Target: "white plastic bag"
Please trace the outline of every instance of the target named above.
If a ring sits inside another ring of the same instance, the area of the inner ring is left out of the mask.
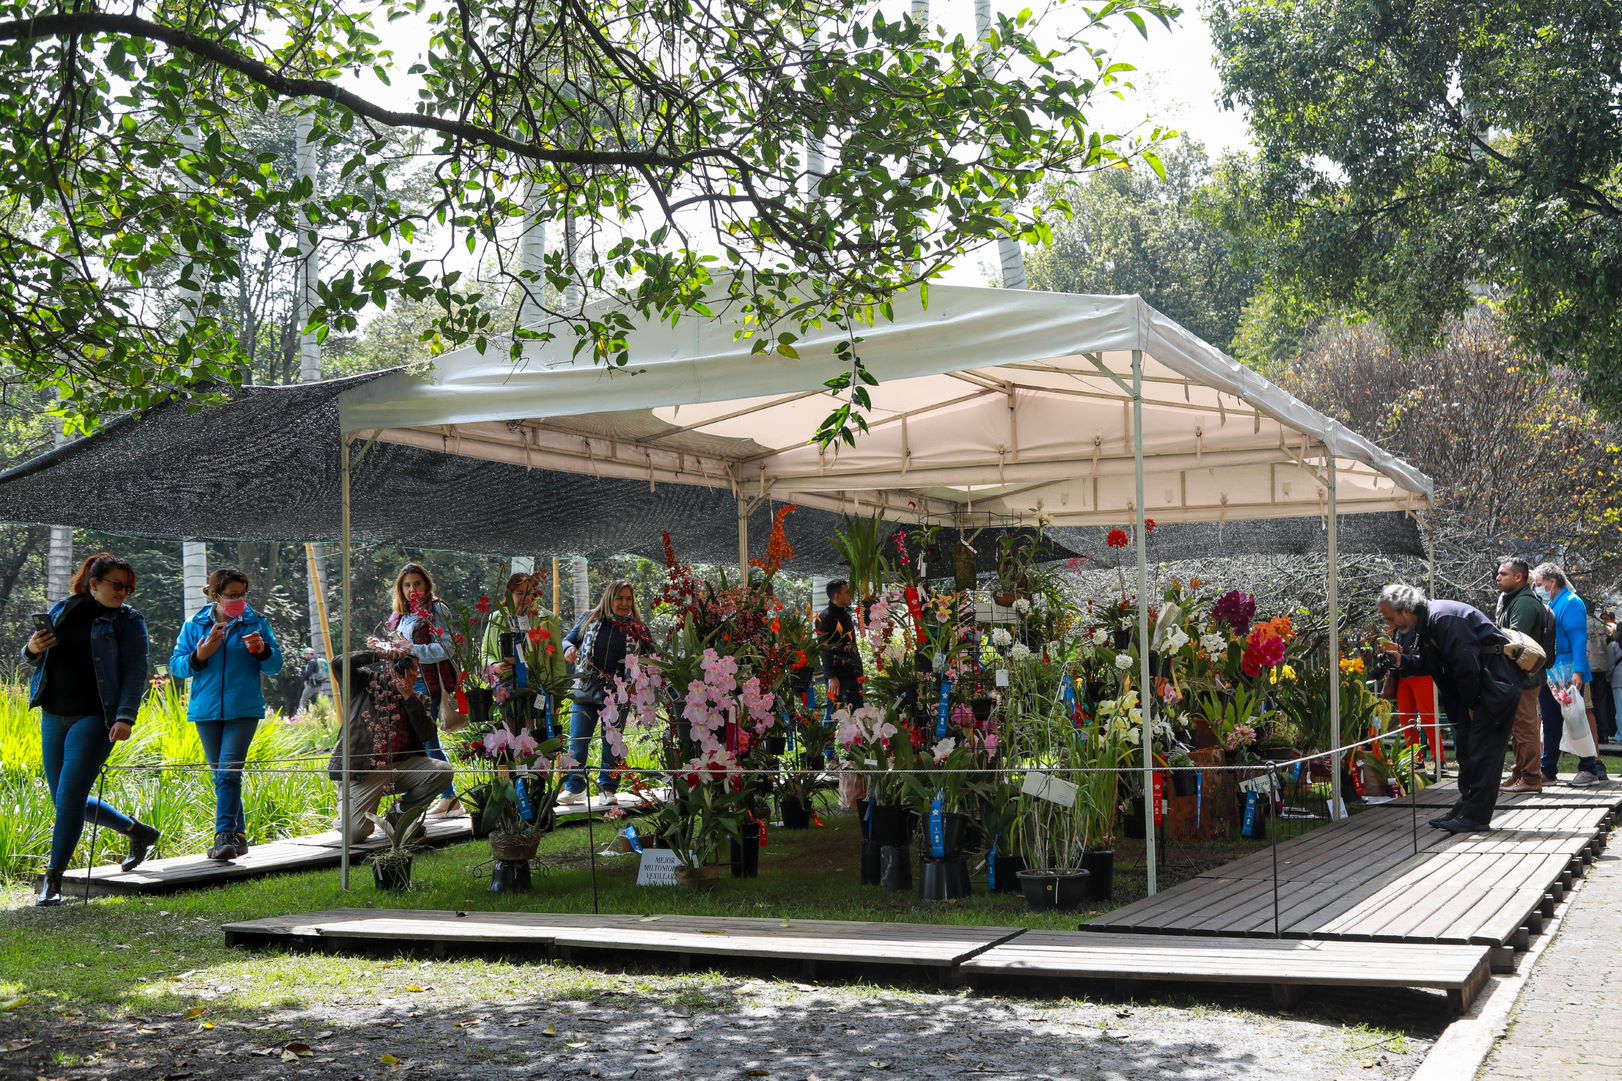
[[[1563,728],[1560,744],[1561,750],[1583,758],[1597,756],[1597,750],[1588,724],[1586,710],[1582,694],[1578,689],[1567,684],[1559,687],[1551,687],[1551,691],[1560,705],[1563,719]]]

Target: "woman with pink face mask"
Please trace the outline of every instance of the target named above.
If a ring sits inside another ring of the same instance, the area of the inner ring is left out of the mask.
[[[187,718],[194,723],[213,777],[216,799],[215,838],[207,858],[225,862],[248,854],[248,844],[242,798],[242,770],[250,744],[266,709],[260,676],[278,673],[284,660],[269,623],[248,605],[249,581],[239,569],[225,568],[213,571],[203,592],[210,602],[182,627],[168,667],[173,678],[191,681]]]

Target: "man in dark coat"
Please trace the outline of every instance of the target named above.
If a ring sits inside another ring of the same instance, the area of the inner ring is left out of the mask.
[[[1406,653],[1395,643],[1382,648],[1396,659],[1401,675],[1425,674],[1433,677],[1446,714],[1453,726],[1459,770],[1459,797],[1450,812],[1430,821],[1432,825],[1456,834],[1488,829],[1498,796],[1501,769],[1521,692],[1517,671],[1503,651],[1508,639],[1485,613],[1460,601],[1428,600],[1422,591],[1408,584],[1391,584],[1380,595],[1380,612],[1394,633],[1417,631],[1416,653]]]
[[[826,586],[828,605],[815,619],[814,632],[820,646],[829,705],[833,708],[861,706],[863,701],[860,683],[862,663],[857,646],[857,628],[849,606],[852,600],[850,584],[842,579],[835,579]]]

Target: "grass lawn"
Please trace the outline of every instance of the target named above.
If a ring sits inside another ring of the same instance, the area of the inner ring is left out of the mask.
[[[404,907],[433,909],[590,912],[593,904],[591,853],[586,827],[568,826],[545,837],[538,857],[534,893],[490,895],[487,844],[478,840],[418,855],[410,892],[394,894],[376,891],[368,867],[356,866],[348,895],[341,891],[336,870],[284,876],[159,897],[105,898],[52,910],[33,909],[21,891],[13,888],[0,918],[0,1001],[25,997],[21,1010],[159,1013],[197,1006],[199,989],[209,990],[210,1009],[249,1013],[327,1002],[367,984],[382,970],[437,971],[439,975],[416,975],[474,999],[534,980],[538,966],[590,990],[628,978],[576,968],[477,961],[395,962],[337,956],[266,953],[227,949],[219,928],[225,922],[342,907]],[[1033,913],[1018,894],[987,895],[981,875],[972,898],[936,904],[858,884],[858,824],[851,814],[824,813],[825,828],[802,831],[771,830],[756,880],[721,879],[708,891],[636,887],[636,856],[597,856],[597,900],[600,911],[946,923],[1072,929],[1091,914]],[[1253,841],[1176,847],[1159,875],[1162,888],[1255,847]],[[1145,894],[1141,841],[1119,843],[1114,908]],[[594,831],[599,847],[613,834],[607,826]]]

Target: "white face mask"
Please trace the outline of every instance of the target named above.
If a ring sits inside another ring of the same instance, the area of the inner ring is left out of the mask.
[[[1536,586],[1534,589],[1535,594],[1547,604],[1550,600],[1550,593],[1544,586]]]

